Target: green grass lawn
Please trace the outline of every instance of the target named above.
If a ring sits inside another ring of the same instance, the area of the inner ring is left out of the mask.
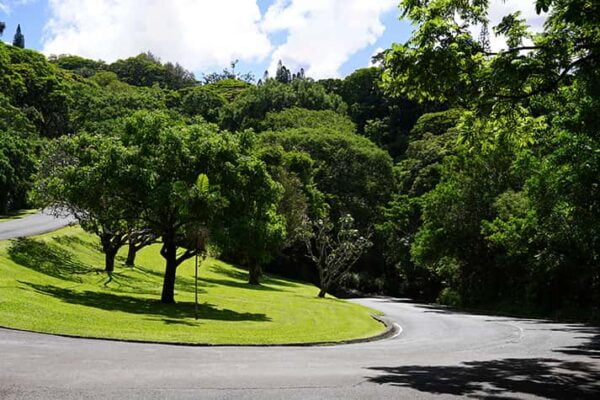
[[[6,215],[0,215],[0,223],[22,218],[29,215],[37,213],[40,210],[36,209],[28,209],[24,210],[20,210],[13,212],[10,213]]]
[[[267,276],[260,287],[246,285],[246,272],[218,260],[208,259],[200,266],[200,320],[194,318],[194,263],[191,259],[178,268],[175,305],[167,306],[159,303],[164,262],[155,245],[140,252],[135,268],[122,267],[123,255],[118,256],[119,265],[110,281],[103,271],[103,254],[99,252],[96,238],[84,233],[79,227],[70,227],[34,238],[15,241],[0,241],[0,326],[41,332],[93,337],[172,342],[223,344],[272,344],[335,341],[372,336],[383,331],[383,326],[371,317],[376,311],[333,298],[318,299],[315,286]]]

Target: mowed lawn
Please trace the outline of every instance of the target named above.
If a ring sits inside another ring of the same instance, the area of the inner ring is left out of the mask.
[[[159,304],[164,264],[157,245],[145,249],[138,254],[137,266],[133,268],[123,267],[124,254],[120,255],[111,281],[103,271],[103,254],[99,251],[97,239],[75,226],[34,238],[0,242],[0,326],[41,332],[92,337],[202,344],[272,344],[338,341],[371,336],[383,331],[384,327],[370,316],[377,311],[333,298],[319,299],[315,286],[266,276],[261,286],[255,287],[247,285],[245,271],[214,259],[208,259],[201,264],[199,286],[199,320],[194,318],[194,260],[189,260],[178,268],[176,295],[177,305]]]

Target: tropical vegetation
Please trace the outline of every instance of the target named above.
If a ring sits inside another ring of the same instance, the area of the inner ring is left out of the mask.
[[[247,269],[250,284],[259,284],[264,270],[325,286],[315,251],[307,256],[306,221],[340,221],[349,216],[355,228],[372,246],[364,246],[350,268],[322,289],[335,294],[382,293],[456,305],[544,315],[600,319],[600,118],[600,5],[594,0],[538,0],[531,6],[546,19],[542,32],[533,33],[519,13],[507,14],[497,26],[490,26],[488,0],[402,0],[399,8],[415,29],[409,39],[377,55],[378,66],[357,70],[345,78],[317,81],[280,63],[273,79],[266,75],[257,82],[232,68],[206,76],[202,83],[178,64],[164,63],[150,52],[109,64],[72,55],[45,56],[18,46],[0,45],[0,214],[33,206],[56,206],[77,216],[83,229],[96,235],[106,255],[106,271],[117,274],[122,266],[113,262],[123,246],[158,243],[164,260],[162,302],[173,303],[176,271],[188,258],[211,254]],[[490,47],[491,31],[506,42],[500,49]],[[330,235],[340,235],[342,223],[326,223]]]

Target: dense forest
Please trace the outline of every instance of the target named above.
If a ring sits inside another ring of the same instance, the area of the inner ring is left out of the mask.
[[[346,215],[373,244],[332,291],[336,293],[383,293],[454,305],[542,315],[599,319],[600,311],[600,3],[592,0],[536,0],[537,11],[548,13],[543,32],[532,34],[518,12],[504,17],[498,26],[488,28],[487,1],[401,1],[400,9],[415,27],[410,39],[378,55],[379,66],[360,69],[342,79],[313,80],[280,64],[274,77],[265,76],[255,84],[251,76],[236,74],[234,69],[208,75],[202,82],[179,64],[164,63],[149,52],[109,64],[72,55],[46,57],[38,52],[0,43],[0,213],[32,206],[69,205],[86,230],[97,233],[108,260],[125,244],[133,250],[160,239],[166,261],[166,280],[174,279],[178,263],[193,255],[197,243],[227,259],[248,267],[252,283],[259,283],[261,268],[319,283],[318,274],[307,256],[303,237],[308,221],[331,221],[333,231]],[[499,51],[489,48],[489,29],[506,39],[506,49]]]

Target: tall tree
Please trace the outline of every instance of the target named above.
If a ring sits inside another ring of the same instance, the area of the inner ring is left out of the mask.
[[[17,27],[16,33],[15,33],[13,41],[13,46],[21,48],[25,48],[25,38],[21,31],[20,23]]]
[[[239,183],[235,198],[230,198],[229,212],[233,213],[237,218],[231,218],[228,231],[236,253],[247,266],[249,270],[248,283],[252,285],[259,285],[262,272],[262,265],[270,261],[285,239],[285,220],[277,211],[277,207],[281,198],[282,187],[273,181],[268,172],[265,163],[256,159],[253,164],[247,165],[247,178]]]
[[[216,131],[213,125],[195,125],[187,126],[163,113],[137,113],[126,121],[121,138],[124,145],[135,153],[130,168],[137,172],[136,182],[130,183],[129,188],[123,187],[135,210],[140,209],[139,218],[143,225],[162,239],[161,254],[165,260],[165,270],[161,300],[165,304],[174,303],[176,273],[178,268],[185,260],[205,251],[208,238],[224,247],[234,246],[237,240],[248,240],[260,225],[245,224],[239,221],[248,218],[247,205],[265,211],[270,210],[277,202],[278,188],[264,171],[265,167],[251,153],[251,146],[245,136]],[[261,196],[256,193],[273,193],[267,196]]]
[[[318,270],[320,289],[318,296],[323,298],[333,286],[346,276],[352,267],[372,244],[369,239],[370,234],[366,236],[361,235],[354,225],[354,219],[348,214],[340,217],[337,227],[326,218],[311,222],[307,218],[303,227],[303,236],[309,257],[315,264]]]
[[[98,236],[105,256],[105,271],[110,274],[114,271],[116,255],[120,248],[127,243],[131,230],[131,222],[135,220],[140,210],[133,210],[129,205],[130,199],[125,198],[121,190],[125,182],[135,181],[135,175],[131,168],[127,168],[129,152],[118,142],[106,136],[82,134],[76,136],[60,138],[51,144],[39,170],[35,187],[35,200],[41,207],[50,207],[57,214],[66,212],[75,217],[83,229]]]
[[[284,65],[283,64],[281,60],[279,60],[276,71],[276,75],[275,78],[278,82],[286,84],[291,82],[292,78],[290,70]]]
[[[0,35],[1,37],[3,33],[6,27],[6,26],[5,22],[1,21],[0,22]]]
[[[416,29],[407,43],[394,45],[386,54],[383,81],[388,92],[405,95],[418,101],[437,100],[464,109],[459,126],[459,145],[441,162],[439,182],[432,190],[430,184],[413,186],[413,190],[430,187],[417,204],[421,209],[420,227],[411,247],[412,260],[438,275],[445,286],[439,297],[451,302],[475,305],[513,304],[522,309],[547,312],[587,310],[598,315],[600,271],[599,264],[600,222],[597,169],[600,164],[598,134],[598,107],[600,51],[600,3],[592,0],[537,0],[531,5],[539,13],[546,12],[543,31],[533,34],[518,11],[506,15],[491,31],[507,40],[503,49],[488,49],[486,41],[472,37],[473,28],[487,24],[489,1],[470,0],[466,1],[403,0],[400,7]]]

